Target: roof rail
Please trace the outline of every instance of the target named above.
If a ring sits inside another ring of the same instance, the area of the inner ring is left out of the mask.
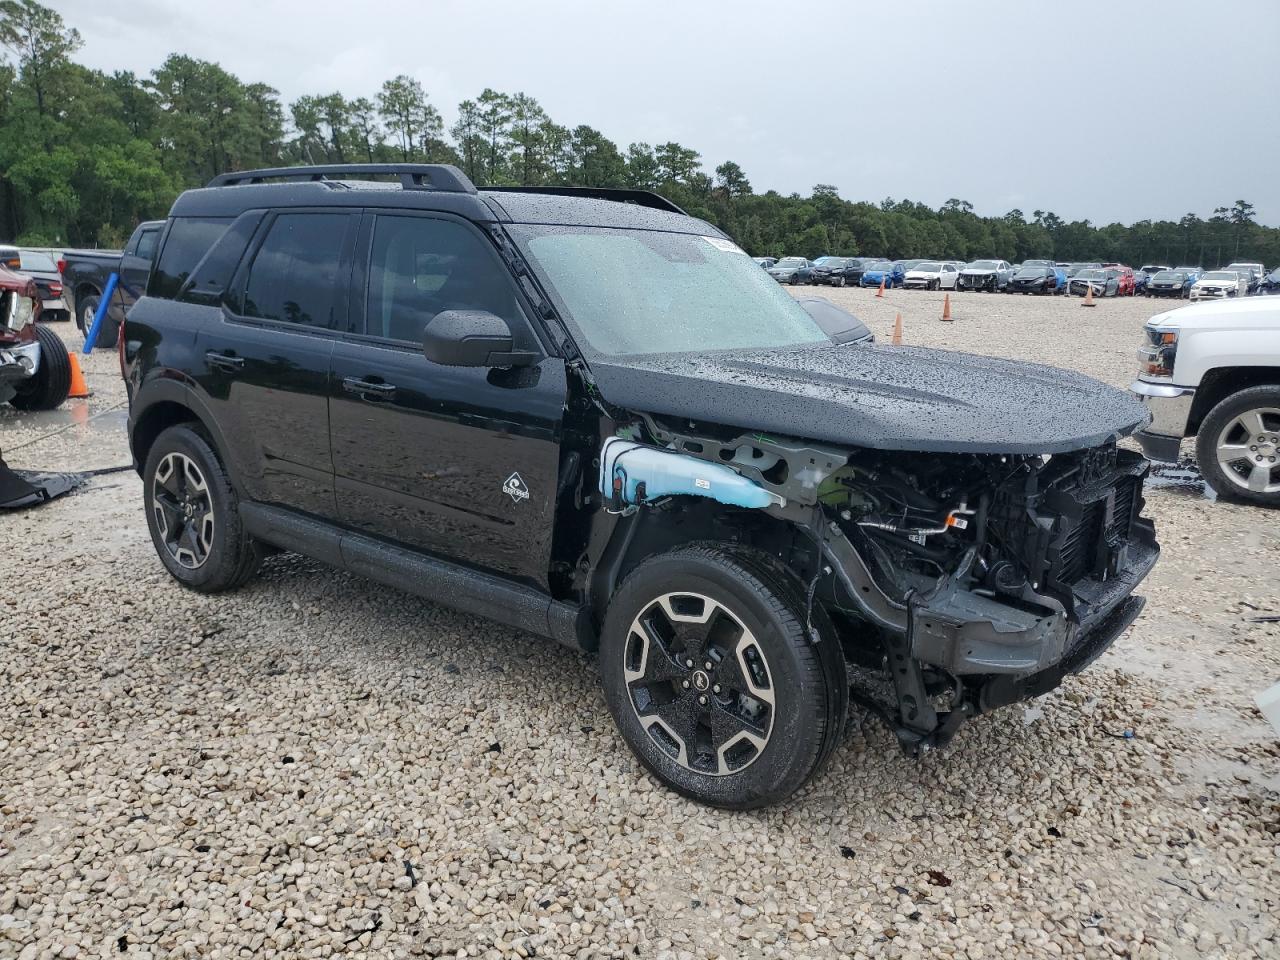
[[[687,215],[685,211],[673,202],[655,192],[637,189],[560,186],[485,186],[484,191],[528,193],[607,200],[628,203],[683,215]]]
[[[475,194],[476,188],[469,178],[456,166],[445,164],[390,163],[386,164],[357,164],[303,165],[232,172],[215,176],[206,187],[218,187],[261,183],[269,179],[319,181],[347,177],[357,179],[374,175],[394,175],[399,177],[404,190],[428,190]]]

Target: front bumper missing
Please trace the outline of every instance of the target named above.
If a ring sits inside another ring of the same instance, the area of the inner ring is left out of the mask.
[[[0,382],[14,383],[27,380],[38,372],[41,360],[39,341],[8,346],[0,347]]]

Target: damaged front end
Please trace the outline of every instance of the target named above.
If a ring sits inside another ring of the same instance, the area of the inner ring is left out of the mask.
[[[598,488],[609,513],[684,511],[691,497],[717,502],[741,520],[736,538],[778,556],[808,586],[808,603],[822,603],[840,635],[856,699],[885,718],[908,750],[943,745],[966,718],[1046,692],[1094,661],[1138,615],[1145,601],[1131,594],[1159,557],[1153,524],[1141,516],[1147,460],[1110,442],[1056,455],[888,452],[845,448],[643,416],[603,441]],[[752,522],[752,514],[777,522]]]

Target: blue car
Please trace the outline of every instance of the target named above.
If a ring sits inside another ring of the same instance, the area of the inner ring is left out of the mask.
[[[905,270],[901,264],[883,260],[866,265],[859,281],[859,287],[879,287],[882,281],[886,288],[901,287],[905,278]]]

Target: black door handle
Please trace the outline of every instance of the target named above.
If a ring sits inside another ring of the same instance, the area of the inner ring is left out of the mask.
[[[244,367],[244,358],[209,350],[205,355],[207,364],[211,367],[228,372],[237,372]]]
[[[384,383],[377,383],[352,377],[343,378],[343,390],[370,400],[385,399],[390,398],[394,393],[396,389],[395,385]]]

